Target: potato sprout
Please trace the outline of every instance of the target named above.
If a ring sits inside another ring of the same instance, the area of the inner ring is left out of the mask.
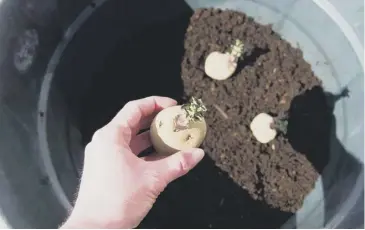
[[[237,63],[240,57],[242,56],[244,48],[244,44],[238,38],[233,46],[232,44],[229,52],[223,53],[216,51],[209,54],[205,61],[205,73],[210,77],[216,80],[225,80],[232,76],[235,71],[237,67]]]
[[[255,138],[261,143],[267,143],[271,141],[276,137],[277,133],[276,129],[271,128],[273,123],[274,125],[274,118],[269,115],[265,113],[260,113],[253,119],[250,125],[250,128]]]
[[[193,97],[187,104],[170,107],[163,110],[157,114],[151,125],[150,132],[152,143],[157,153],[164,155],[170,155],[179,151],[188,149],[200,146],[206,136],[207,126],[204,117],[204,115],[207,110],[202,101]]]

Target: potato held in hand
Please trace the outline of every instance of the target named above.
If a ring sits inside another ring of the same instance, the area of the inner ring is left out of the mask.
[[[203,115],[207,111],[201,100],[197,100],[193,98],[190,102],[181,106],[175,106],[167,108],[158,113],[152,123],[150,129],[151,141],[157,153],[164,155],[170,155],[182,150],[186,150],[200,146],[206,136],[207,128]]]

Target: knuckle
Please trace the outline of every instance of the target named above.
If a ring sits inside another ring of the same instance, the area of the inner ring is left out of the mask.
[[[134,101],[130,101],[125,104],[124,108],[130,108],[134,107],[137,102],[136,100],[132,100]]]
[[[85,148],[85,154],[91,152],[93,148],[93,146],[91,142],[87,144]]]
[[[178,163],[177,168],[176,166],[177,173],[183,173],[183,174],[187,172],[188,170],[188,168],[186,162],[185,163],[184,159],[181,158]]]
[[[102,138],[103,134],[103,130],[101,129],[98,130],[94,132],[96,133],[93,134],[92,141],[98,140]]]
[[[123,108],[127,108],[130,107],[130,106],[132,102],[133,101],[128,101],[123,107]]]
[[[184,172],[188,171],[188,166],[186,161],[182,154],[178,154],[175,156],[179,159],[176,159],[175,170],[178,172]]]
[[[119,126],[106,126],[100,129],[95,132],[92,138],[92,141],[109,141],[116,142],[120,139],[119,138],[124,137],[124,135],[122,135],[123,130],[124,129]]]
[[[176,154],[175,158],[176,157],[173,161],[169,163],[168,168],[169,166],[169,170],[168,170],[171,174],[172,175],[177,175],[181,176],[185,174],[189,171],[189,168],[186,162],[182,156],[177,156]]]

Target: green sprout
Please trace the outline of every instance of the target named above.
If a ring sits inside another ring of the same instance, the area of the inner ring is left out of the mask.
[[[192,97],[189,102],[181,106],[185,113],[177,115],[174,119],[174,130],[175,132],[186,129],[189,127],[189,123],[192,122],[202,121],[204,117],[204,115],[207,110],[201,99],[196,99]]]
[[[203,120],[204,116],[204,115],[207,111],[207,109],[201,99],[196,99],[193,97],[192,97],[189,102],[183,105],[182,104],[182,109],[186,112],[186,116],[189,121],[199,121]]]
[[[271,125],[271,129],[272,128],[284,134],[285,135],[287,134],[288,128],[288,116],[287,114],[282,116],[281,116],[274,119],[274,123]]]
[[[276,122],[276,127],[275,127],[277,131],[284,133],[282,134],[287,134],[288,128],[288,121],[286,120],[279,120],[277,121]]]
[[[242,41],[238,39],[236,39],[235,44],[230,46],[230,51],[227,53],[234,57],[234,62],[237,62],[240,57],[242,56],[244,49],[244,45]]]

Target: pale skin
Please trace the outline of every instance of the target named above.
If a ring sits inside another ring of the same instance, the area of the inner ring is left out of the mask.
[[[96,132],[85,150],[84,166],[78,195],[74,207],[66,221],[61,228],[132,228],[137,227],[151,209],[156,199],[169,183],[187,173],[201,161],[205,153],[199,148],[194,148],[178,152],[166,157],[154,155],[143,158],[138,157],[139,153],[151,146],[149,131],[139,134],[137,133],[142,129],[148,128],[156,114],[163,109],[176,105],[176,101],[169,98],[153,96],[127,103],[111,121]]]

